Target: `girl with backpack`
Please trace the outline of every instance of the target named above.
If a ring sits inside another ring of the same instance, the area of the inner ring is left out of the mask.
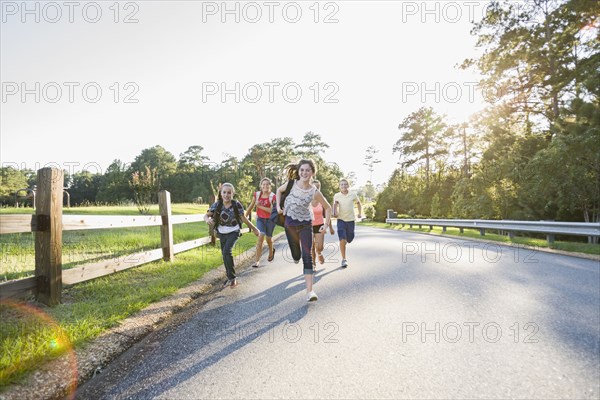
[[[204,217],[204,221],[210,226],[214,226],[220,241],[221,250],[224,264],[226,270],[227,278],[222,287],[230,286],[232,289],[238,285],[235,271],[232,250],[241,234],[242,221],[247,225],[256,236],[258,236],[258,229],[245,217],[243,205],[238,201],[233,199],[235,189],[231,183],[223,183],[219,192],[217,201],[211,205]]]
[[[260,183],[260,191],[255,192],[251,202],[246,211],[246,215],[249,219],[253,210],[256,205],[256,213],[257,217],[256,222],[257,227],[260,233],[257,241],[256,250],[256,261],[252,266],[256,268],[259,267],[260,259],[262,255],[263,243],[265,236],[269,251],[268,261],[272,262],[275,255],[272,239],[273,232],[275,227],[275,222],[270,219],[271,212],[275,201],[275,194],[271,191],[272,183],[269,178],[263,178]]]
[[[317,170],[312,160],[302,159],[296,164],[289,164],[287,168],[288,181],[277,189],[277,212],[285,214],[285,231],[293,259],[297,264],[302,257],[303,263],[303,271],[306,284],[307,296],[307,301],[311,302],[319,299],[313,289],[313,276],[314,272],[311,253],[313,234],[312,224],[313,216],[311,203],[313,199],[318,201],[323,207],[325,218],[324,224],[320,227],[320,231],[324,231],[329,226],[331,217],[331,206],[321,193],[311,182]],[[281,205],[282,194],[285,198],[282,210]]]

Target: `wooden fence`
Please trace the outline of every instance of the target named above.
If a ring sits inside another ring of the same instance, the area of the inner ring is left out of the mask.
[[[63,172],[55,168],[45,168],[38,171],[37,179],[36,208],[34,215],[0,215],[0,234],[27,232],[35,232],[35,276],[11,281],[0,284],[0,300],[17,297],[22,297],[33,294],[38,301],[51,306],[61,303],[62,284],[69,285],[93,279],[124,270],[157,260],[173,261],[175,254],[210,243],[210,236],[173,245],[173,224],[198,222],[203,221],[204,214],[184,215],[171,215],[170,192],[162,190],[158,193],[160,216],[109,216],[87,215],[62,215],[63,189]],[[160,226],[161,248],[129,255],[124,259],[99,261],[70,269],[62,270],[62,232],[67,230],[108,229],[147,226]]]

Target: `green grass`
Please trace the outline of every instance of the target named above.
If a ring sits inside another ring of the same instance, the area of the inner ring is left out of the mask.
[[[63,291],[63,303],[53,308],[43,307],[41,313],[31,312],[31,308],[24,310],[7,305],[0,306],[0,316],[3,328],[0,334],[0,345],[2,355],[0,359],[0,388],[20,379],[28,371],[33,370],[46,360],[59,356],[73,347],[78,348],[129,316],[166,296],[171,295],[180,288],[198,279],[206,272],[223,264],[219,247],[204,246],[197,249],[177,254],[173,263],[158,261],[122,272],[72,286]],[[246,233],[238,242],[234,250],[236,256],[254,247],[256,242],[256,236]],[[241,260],[238,256],[236,263]]]
[[[481,236],[478,230],[466,229],[461,234],[459,228],[447,228],[446,232],[442,233],[442,227],[434,227],[431,231],[428,225],[423,225],[423,228],[419,228],[413,225],[413,228],[409,228],[406,224],[404,228],[399,224],[387,224],[382,222],[368,221],[358,223],[361,225],[396,230],[414,231],[430,233],[479,239],[508,243],[520,244],[534,247],[555,249],[565,251],[582,253],[596,255],[600,255],[600,245],[577,242],[556,241],[551,245],[544,239],[515,236],[512,240],[507,236],[486,232],[485,236]]]
[[[63,231],[63,247],[62,251],[63,269],[68,269],[91,262],[122,257],[128,254],[160,248],[160,226],[148,227],[70,231]],[[32,276],[35,268],[34,233],[18,233],[0,235],[1,262],[0,267],[0,282]],[[174,243],[179,243],[205,236],[209,233],[206,224],[202,222],[173,225],[173,231]],[[68,213],[73,214],[100,215],[140,215],[135,206],[109,206],[105,207],[87,207],[71,208]],[[205,213],[208,205],[184,204],[172,204],[172,214],[194,214]],[[158,205],[153,213],[158,214]]]
[[[71,231],[64,231],[62,253],[63,269],[68,269],[91,262],[121,257],[128,254],[160,248],[160,226],[150,227]],[[34,234],[30,233],[20,233],[0,235],[0,246],[2,250],[2,262],[0,266],[0,281],[22,278],[33,275],[35,267]],[[174,243],[179,243],[207,236],[209,227],[203,222],[190,223],[173,225],[173,235]]]
[[[0,305],[0,318],[2,325],[0,332],[0,390],[41,365],[46,361],[61,355],[73,348],[77,349],[127,317],[198,279],[206,272],[222,265],[222,255],[218,246],[205,246],[175,255],[175,261],[171,263],[160,261],[150,263],[125,271],[75,285],[64,289],[62,294],[63,304],[50,308],[31,302],[14,304],[6,303]],[[66,231],[63,235],[63,267],[68,268],[102,258],[108,258],[160,247],[159,227],[76,231]],[[29,275],[34,270],[33,234],[16,234],[12,235],[0,235],[3,262],[0,266],[3,277]],[[174,224],[174,242],[177,243],[206,236],[208,232],[207,225],[203,223]],[[80,208],[73,214],[113,215],[126,215],[128,211],[125,207]],[[257,239],[253,234],[244,234],[235,246],[236,264],[241,260],[238,255],[254,247]],[[173,205],[173,213],[202,213],[206,211],[206,205]],[[15,269],[21,271],[7,271],[5,260]],[[129,207],[131,213],[137,216],[137,209]],[[275,233],[281,232],[283,228],[277,227]]]
[[[136,206],[132,205],[133,206],[93,206],[79,207],[63,208],[63,214],[84,215],[140,215],[140,214]],[[172,204],[172,214],[194,214],[205,213],[209,206],[206,204],[179,203],[175,204]],[[0,209],[0,214],[33,214],[36,212],[31,208],[23,208],[5,207]],[[150,209],[150,215],[159,215],[159,210],[158,205],[152,205]]]

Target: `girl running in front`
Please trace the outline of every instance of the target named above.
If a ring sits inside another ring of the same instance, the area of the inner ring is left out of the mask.
[[[204,221],[209,225],[214,226],[220,241],[222,255],[227,276],[227,280],[224,282],[223,287],[229,286],[232,288],[236,287],[238,283],[236,277],[232,252],[233,247],[239,238],[242,221],[249,227],[254,234],[258,236],[258,229],[245,217],[243,205],[238,201],[233,199],[235,189],[231,183],[223,183],[218,195],[218,200],[212,204],[204,217]]]
[[[322,253],[324,246],[324,238],[327,227],[323,230],[320,229],[324,225],[323,206],[316,199],[312,199],[311,204],[314,218],[312,223],[313,235],[313,245],[311,251],[313,265],[316,265],[316,260],[318,259],[320,264],[324,264],[325,261]],[[313,185],[320,191],[321,186],[319,180],[313,180]],[[328,227],[332,235],[335,233],[330,222]]]
[[[291,189],[285,200],[283,211],[281,207],[281,196],[287,188],[287,182],[277,189],[277,212],[285,214],[285,232],[293,259],[297,264],[302,257],[303,263],[303,272],[306,284],[308,302],[316,301],[318,297],[313,290],[313,276],[314,272],[311,253],[312,241],[312,209],[310,205],[313,199],[317,200],[323,207],[325,214],[325,224],[319,229],[323,231],[329,225],[331,217],[331,206],[316,187],[310,183],[317,171],[313,160],[302,159],[296,164],[288,164],[287,169],[288,180],[293,182]]]
[[[260,191],[255,192],[251,202],[246,211],[246,216],[250,217],[253,209],[256,205],[256,213],[257,217],[256,222],[257,227],[260,233],[257,241],[256,250],[256,261],[252,266],[256,268],[259,267],[260,259],[262,255],[263,243],[265,236],[269,251],[268,261],[272,262],[275,255],[273,246],[272,237],[275,226],[275,222],[270,219],[272,209],[275,198],[275,194],[271,192],[271,188],[272,184],[270,178],[263,178],[260,183]]]

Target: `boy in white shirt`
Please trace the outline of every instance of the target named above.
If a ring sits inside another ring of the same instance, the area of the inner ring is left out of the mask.
[[[340,182],[340,192],[335,194],[333,200],[334,204],[333,209],[333,217],[337,217],[337,230],[340,243],[340,249],[342,257],[341,267],[346,268],[348,265],[346,257],[346,247],[347,243],[351,243],[354,238],[355,222],[354,203],[357,202],[358,212],[358,218],[361,218],[362,210],[361,202],[355,192],[349,192],[349,184],[347,180],[343,179]]]

